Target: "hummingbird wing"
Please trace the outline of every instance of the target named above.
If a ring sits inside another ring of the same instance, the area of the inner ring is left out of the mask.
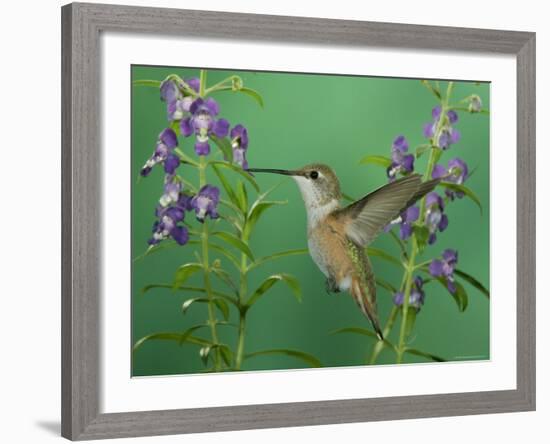
[[[412,174],[381,187],[369,194],[344,208],[335,211],[335,217],[343,219],[346,227],[346,235],[360,246],[365,246],[372,242],[383,228],[419,199],[434,189],[439,182],[439,179],[422,182],[421,176],[417,174]]]

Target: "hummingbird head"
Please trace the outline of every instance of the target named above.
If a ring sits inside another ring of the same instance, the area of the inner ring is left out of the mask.
[[[249,169],[250,172],[264,172],[287,175],[293,177],[299,187],[307,209],[314,209],[338,202],[341,198],[341,194],[339,181],[335,173],[328,165],[315,163],[304,166],[297,170],[261,169]]]

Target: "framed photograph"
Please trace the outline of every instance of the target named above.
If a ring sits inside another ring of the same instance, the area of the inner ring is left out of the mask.
[[[535,41],[534,33],[75,3],[62,7],[63,151],[62,435],[74,440],[218,431],[533,410],[535,406]]]

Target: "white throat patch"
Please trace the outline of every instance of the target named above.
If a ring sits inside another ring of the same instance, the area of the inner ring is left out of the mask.
[[[327,202],[321,203],[326,199],[310,179],[299,176],[295,176],[294,179],[297,183],[300,189],[308,215],[308,228],[310,229],[315,227],[319,221],[323,220],[328,214],[338,208],[339,204],[338,199],[333,199]]]

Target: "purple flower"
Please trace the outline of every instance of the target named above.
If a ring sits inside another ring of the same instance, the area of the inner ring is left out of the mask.
[[[186,116],[190,111],[190,109],[193,99],[185,90],[182,83],[181,85],[178,80],[171,78],[162,81],[160,88],[160,96],[162,101],[166,102],[167,106],[167,115],[169,121],[180,120]],[[199,80],[195,78],[191,78],[186,82],[194,91],[199,92]]]
[[[419,215],[420,211],[417,206],[410,206],[401,216],[401,220],[402,218],[400,229],[400,236],[402,240],[406,240],[411,236],[412,232],[412,223],[418,220]]]
[[[182,135],[186,137],[196,134],[195,151],[198,155],[208,155],[210,152],[209,137],[212,135],[222,138],[227,136],[229,129],[229,122],[224,119],[218,119],[214,118],[219,114],[219,105],[212,97],[205,100],[199,98],[194,100],[190,107],[191,116],[181,120],[180,127]]]
[[[195,210],[197,220],[203,223],[207,215],[212,219],[218,218],[217,207],[220,197],[220,192],[217,187],[210,185],[205,185],[200,189],[198,194],[193,197],[189,203],[191,209]]]
[[[193,101],[192,97],[186,95],[186,97],[174,101],[167,104],[167,115],[169,121],[180,120],[190,111],[190,107]]]
[[[164,169],[167,174],[174,174],[176,170],[180,164],[180,157],[172,153],[167,156],[167,157],[164,162]]]
[[[167,207],[178,202],[183,186],[181,181],[176,180],[175,176],[171,175],[167,175],[165,178],[164,191],[163,195],[160,197],[159,202],[162,207]]]
[[[446,168],[439,164],[436,164],[432,172],[432,178],[440,178],[448,182],[453,183],[458,185],[462,185],[468,177],[469,170],[467,165],[461,158],[453,158],[448,163],[448,167]],[[455,191],[450,189],[446,189],[445,194],[453,201],[455,197],[462,198],[465,194],[461,191]]]
[[[457,143],[460,139],[460,134],[458,130],[449,126],[450,127],[444,127],[441,131],[438,140],[437,145],[444,150],[448,149],[451,144]]]
[[[451,125],[457,122],[458,120],[458,115],[455,110],[450,110],[447,112],[447,116]]]
[[[392,161],[390,165],[387,169],[387,175],[390,181],[394,181],[398,173],[407,174],[412,172],[414,168],[414,156],[411,154],[407,154],[409,146],[405,137],[401,135],[395,138],[392,145],[392,150],[391,157]]]
[[[435,259],[430,263],[429,270],[430,274],[435,277],[443,277],[447,282],[447,288],[453,295],[456,291],[456,286],[454,282],[454,274],[455,266],[458,260],[458,251],[450,249],[447,249],[443,251],[441,259]]]
[[[458,120],[458,114],[453,110],[447,111],[446,116],[439,132],[437,134],[438,125],[441,118],[441,106],[437,106],[432,109],[432,121],[425,124],[423,130],[424,137],[433,139],[434,144],[444,150],[448,149],[450,145],[458,142],[460,138],[460,132],[451,125],[455,124]]]
[[[195,78],[189,78],[186,82],[194,91],[198,93],[200,90],[200,82],[199,78],[193,77]]]
[[[152,156],[150,157],[142,168],[140,174],[144,177],[148,176],[153,168],[157,163],[164,162],[172,155],[174,149],[178,144],[176,133],[171,128],[165,128],[159,135],[156,146]],[[175,163],[175,159],[171,158],[170,159],[167,167],[165,163],[165,168],[168,172],[172,171],[172,174],[179,164],[179,158],[176,166]]]
[[[248,133],[246,128],[240,124],[231,129],[230,134],[231,142],[233,153],[233,161],[246,171],[248,168],[248,163],[246,157],[246,153],[248,146]]]
[[[402,240],[406,240],[412,235],[413,229],[412,225],[419,217],[420,209],[416,206],[411,206],[400,215],[397,219],[393,221],[385,227],[385,231],[389,231],[395,223],[400,223],[400,233],[399,235]]]
[[[409,299],[409,307],[412,307],[419,311],[425,300],[425,294],[422,289],[423,285],[423,281],[420,276],[416,276],[412,284]],[[396,306],[402,306],[404,299],[404,292],[398,292],[394,294],[393,301]]]
[[[183,98],[183,95],[179,88],[174,79],[166,79],[161,83],[160,88],[160,94],[161,100],[170,103],[182,98]]]
[[[444,214],[444,202],[441,196],[438,195],[437,192],[429,192],[426,197],[426,211],[424,220],[429,232],[428,244],[433,244],[436,240],[436,232],[438,231],[442,232],[448,227],[448,218],[446,214]]]
[[[164,192],[156,209],[155,213],[157,220],[153,226],[153,237],[147,242],[151,245],[155,245],[165,239],[170,237],[175,240],[178,244],[182,245],[186,244],[189,238],[189,234],[187,228],[179,224],[184,220],[185,212],[191,210],[190,203],[191,197],[182,192],[183,185],[174,175],[167,175],[165,179]]]
[[[185,213],[184,208],[177,205],[168,207],[158,206],[156,212],[158,219],[153,226],[153,237],[147,242],[151,245],[155,245],[170,237],[175,240],[178,244],[182,245],[186,244],[189,238],[189,233],[185,226],[178,225],[184,218]]]

